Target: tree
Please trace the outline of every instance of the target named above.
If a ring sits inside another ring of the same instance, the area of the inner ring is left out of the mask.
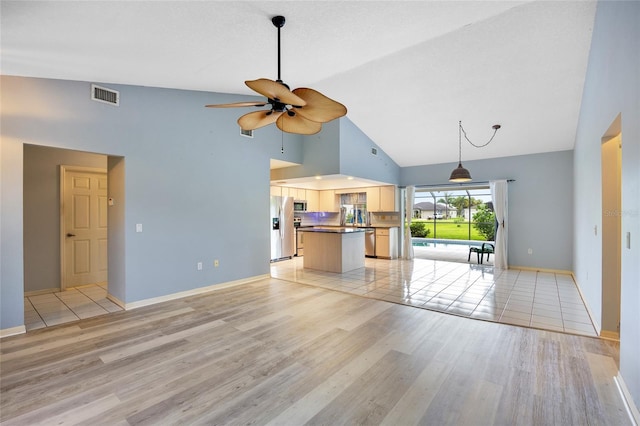
[[[450,201],[451,193],[447,192],[444,192],[444,198],[441,198],[436,201],[439,203],[444,203],[445,205],[445,218],[449,219],[449,213]]]
[[[495,213],[486,206],[486,204],[479,204],[477,207],[477,212],[473,216],[473,226],[477,229],[480,234],[484,236],[487,241],[493,241],[495,236]]]
[[[468,198],[464,196],[457,196],[459,197],[455,197],[451,202],[451,206],[452,204],[457,210],[457,216],[460,217],[463,215],[463,210],[468,207]]]

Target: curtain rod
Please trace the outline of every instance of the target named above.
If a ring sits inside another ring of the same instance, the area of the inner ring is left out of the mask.
[[[488,185],[491,181],[477,181],[479,182],[463,183],[456,184],[454,183],[445,184],[423,185],[414,185],[416,189],[418,188],[422,189],[427,188],[457,188],[461,189],[470,188],[481,185]],[[506,182],[515,182],[515,179],[507,179]],[[405,188],[408,186],[398,186],[401,188]]]

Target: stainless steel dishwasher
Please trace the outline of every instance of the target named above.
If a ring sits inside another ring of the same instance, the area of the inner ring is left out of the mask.
[[[375,242],[376,238],[375,233],[375,228],[365,228],[365,257],[375,257]]]

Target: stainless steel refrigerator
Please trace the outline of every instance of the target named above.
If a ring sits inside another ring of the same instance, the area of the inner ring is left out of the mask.
[[[287,258],[292,258],[295,252],[294,219],[293,197],[285,197],[271,196],[270,201],[271,250],[271,261],[274,261]]]

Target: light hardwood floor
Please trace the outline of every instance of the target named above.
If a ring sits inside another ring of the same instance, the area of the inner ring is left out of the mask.
[[[58,424],[116,425],[135,424],[232,424],[333,425],[337,424],[530,425],[621,425],[630,424],[612,378],[617,374],[618,344],[600,339],[475,320],[272,278],[202,295],[37,330],[0,340],[0,419],[5,425]]]

